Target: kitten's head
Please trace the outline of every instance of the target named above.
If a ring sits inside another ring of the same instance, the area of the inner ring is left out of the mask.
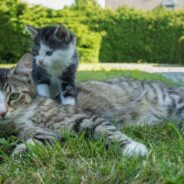
[[[43,67],[47,68],[53,66],[58,67],[56,66],[60,66],[57,64],[64,64],[68,65],[72,64],[70,62],[75,50],[76,39],[75,37],[66,27],[62,26],[52,26],[41,28],[37,28],[30,26],[26,26],[26,28],[31,34],[33,39],[32,54],[33,55],[35,59],[37,64]]]
[[[29,54],[25,54],[20,60],[15,68],[11,69],[8,73],[7,79],[6,80],[3,86],[0,91],[0,120],[11,120],[18,117],[19,116],[21,116],[21,112],[30,104],[36,95],[36,91],[34,85],[32,81],[31,72],[32,74],[32,56]]]

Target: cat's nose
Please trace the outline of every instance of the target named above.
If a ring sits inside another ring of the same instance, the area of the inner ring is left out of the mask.
[[[39,60],[39,64],[41,65],[45,62],[43,60]]]
[[[0,115],[3,119],[4,117],[5,116],[7,112],[0,112]]]

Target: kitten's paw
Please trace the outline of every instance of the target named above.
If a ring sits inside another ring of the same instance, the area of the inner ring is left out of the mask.
[[[125,146],[123,152],[123,154],[130,156],[146,156],[148,153],[148,151],[145,145],[134,141],[131,142],[126,145]]]
[[[48,97],[49,99],[50,95],[50,90],[48,85],[46,84],[39,84],[36,86],[37,88],[38,95],[46,97]]]
[[[71,97],[66,97],[65,99],[63,96],[61,100],[63,105],[75,105],[75,98]]]

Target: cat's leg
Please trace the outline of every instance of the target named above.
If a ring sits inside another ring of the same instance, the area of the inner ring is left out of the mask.
[[[49,85],[47,84],[37,84],[36,86],[37,92],[39,96],[50,97],[50,92]]]
[[[114,141],[119,143],[122,149],[122,152],[127,155],[130,156],[142,156],[147,155],[148,152],[146,146],[143,144],[135,141],[130,138],[118,130],[117,129],[113,124],[95,115],[90,115],[92,116],[88,116],[88,118],[79,118],[73,126],[73,130],[76,132],[78,132],[83,131],[97,139],[98,138],[101,136],[104,136],[106,143],[108,144]]]
[[[45,144],[45,143],[49,144],[53,144],[57,141],[64,141],[64,140],[58,132],[53,131],[46,129],[41,128],[36,126],[34,127],[28,127],[24,124],[23,123],[21,128],[19,123],[18,127],[19,131],[19,134],[18,136],[22,141],[23,139],[23,143],[18,144],[15,148],[12,153],[12,156],[22,153],[28,150],[29,146],[29,145],[34,146],[40,144]]]
[[[1,131],[9,133],[11,132],[12,133],[24,132],[21,128],[20,130],[20,127],[18,128],[16,123],[15,122],[11,122],[5,123],[3,121],[0,123],[0,127]],[[14,155],[22,153],[26,151],[27,151],[28,146],[27,148],[27,146],[28,144],[35,145],[35,140],[34,142],[32,138],[30,138],[28,139],[22,143],[18,144],[17,144],[12,153],[11,156],[16,156]],[[37,143],[40,142],[38,143],[43,144],[39,141],[37,141]]]
[[[61,80],[61,84],[60,89],[61,89],[60,96],[61,102],[63,105],[67,105],[67,104],[71,105],[75,105],[76,101],[77,93],[77,91],[75,83],[75,79],[76,67],[78,67],[74,64],[72,64],[66,69],[68,70],[64,71],[62,75],[59,79]]]
[[[39,126],[35,126],[33,127],[24,127],[20,129],[19,130],[19,137],[22,139],[26,140],[30,138],[33,138],[38,140],[44,143],[46,143],[46,142],[50,144],[53,144],[57,139],[57,141],[61,141],[62,139],[61,134],[57,132],[49,129],[43,128],[37,127]]]
[[[50,93],[50,83],[51,83],[49,74],[46,71],[46,70],[41,67],[36,65],[33,69],[32,75],[35,83],[38,95],[46,97],[50,97],[51,96]]]
[[[147,155],[148,152],[146,146],[143,144],[135,141],[130,138],[118,130],[116,128],[114,125],[106,124],[108,123],[104,123],[96,127],[95,132],[96,136],[101,135],[105,136],[107,142],[110,142],[115,141],[119,143],[122,148],[123,154],[130,156],[143,156]]]

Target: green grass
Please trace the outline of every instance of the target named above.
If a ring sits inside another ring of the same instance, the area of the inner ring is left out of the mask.
[[[149,154],[147,157],[139,158],[129,158],[121,154],[118,144],[112,144],[107,150],[103,145],[103,141],[101,140],[96,142],[92,140],[85,140],[82,135],[73,137],[66,133],[62,135],[66,138],[66,143],[60,144],[58,143],[52,147],[50,146],[42,146],[30,147],[30,151],[24,155],[13,158],[8,156],[14,145],[16,138],[12,137],[5,139],[0,139],[0,176],[5,183],[28,183],[71,184],[69,183],[76,184],[80,183],[87,184],[112,184],[116,183],[137,184],[149,183],[176,184],[184,184],[184,134],[179,132],[176,127],[172,122],[168,122],[167,124],[159,126],[149,127],[135,127],[127,128],[123,127],[123,131],[129,136],[145,144],[149,150]],[[137,71],[131,71],[114,70],[110,71],[80,71],[78,74],[78,80],[83,81],[91,79],[95,79],[99,80],[109,78],[113,76],[130,76],[142,80],[157,80],[172,85],[177,86],[178,84],[171,81],[160,75]]]

